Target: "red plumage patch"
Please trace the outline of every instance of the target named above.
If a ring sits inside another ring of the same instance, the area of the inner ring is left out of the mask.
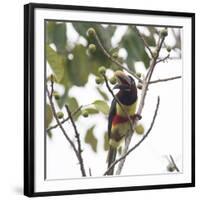
[[[112,124],[114,126],[117,124],[124,123],[128,121],[129,121],[128,117],[123,117],[119,115],[116,115],[113,117]],[[134,116],[130,116],[131,119],[134,120]]]

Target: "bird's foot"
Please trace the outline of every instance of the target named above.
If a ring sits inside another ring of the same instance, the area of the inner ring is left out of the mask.
[[[137,118],[139,119],[137,120],[141,120],[142,118],[142,116],[138,114],[135,114],[134,117]]]

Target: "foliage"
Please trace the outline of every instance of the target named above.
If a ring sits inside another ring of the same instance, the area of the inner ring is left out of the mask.
[[[45,120],[46,128],[47,128],[51,122],[53,118],[52,111],[51,113],[51,108],[49,104],[46,104],[46,117],[45,118],[46,122]]]
[[[109,108],[108,104],[104,101],[100,100],[95,100],[97,101],[93,102],[93,104],[97,110],[98,110],[103,113],[103,114],[108,115],[109,109]]]
[[[46,21],[46,43],[45,48],[46,56],[46,60],[51,70],[55,77],[55,82],[64,88],[64,92],[60,95],[57,91],[54,97],[59,108],[62,109],[65,104],[67,104],[72,112],[80,107],[76,98],[69,96],[69,91],[73,86],[82,87],[86,85],[91,74],[97,76],[96,81],[98,84],[102,84],[102,74],[106,74],[106,67],[114,71],[120,68],[117,65],[112,63],[103,53],[94,37],[96,33],[104,47],[112,56],[115,59],[122,63],[126,63],[129,69],[136,72],[135,65],[137,61],[142,61],[146,69],[149,67],[150,62],[150,58],[145,47],[137,33],[135,31],[133,25],[127,25],[126,30],[117,44],[112,44],[112,39],[116,32],[118,26],[110,24],[105,25],[96,23],[86,22],[74,22],[72,23],[66,22]],[[88,114],[88,117],[101,113],[107,117],[109,112],[108,102],[111,101],[105,91],[98,85],[96,88],[103,100],[98,99],[92,103],[88,102],[90,105],[78,112],[72,117],[76,121],[84,112]],[[150,26],[145,27],[147,34],[141,33],[147,43],[151,47],[155,47],[156,43],[156,34],[158,34],[157,28]],[[97,139],[94,134],[94,125],[87,132],[85,136],[85,143],[89,144],[93,151],[97,152]],[[69,39],[68,26],[72,26],[78,35],[77,41],[72,43]],[[52,121],[52,114],[50,105],[46,104],[46,127],[48,128]],[[181,48],[180,41],[180,33],[174,34],[176,43],[173,47],[169,47],[170,49]],[[108,143],[107,132],[104,135],[104,151],[108,150]],[[127,57],[122,58],[119,54],[121,48],[126,49]],[[110,83],[114,85],[117,81],[111,78]],[[48,132],[49,136],[52,136],[52,132]],[[79,41],[80,39],[85,41],[85,43]]]
[[[89,144],[94,152],[97,152],[97,140],[95,136],[93,131],[95,127],[96,126],[92,126],[92,127],[88,129],[85,137],[85,143]]]
[[[148,68],[150,60],[149,56],[148,55],[145,50],[144,46],[142,45],[141,44],[141,40],[138,35],[133,29],[132,27],[128,27],[128,28],[120,43],[120,45],[124,47],[127,51],[128,55],[126,61],[126,62],[128,66],[131,70],[135,71],[135,69],[134,65],[136,61],[143,61],[144,64],[146,68]]]

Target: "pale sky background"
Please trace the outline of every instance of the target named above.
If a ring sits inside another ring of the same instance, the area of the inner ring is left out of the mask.
[[[122,175],[137,175],[160,174],[170,173],[166,169],[169,162],[166,157],[170,154],[173,156],[180,171],[182,170],[182,147],[183,149],[182,143],[183,139],[182,134],[182,79],[154,84],[150,86],[147,95],[144,108],[142,112],[142,118],[141,122],[147,131],[149,127],[153,116],[157,101],[157,96],[160,95],[160,105],[157,117],[153,128],[150,134],[140,146],[127,157],[125,165],[122,171]],[[83,158],[87,174],[91,167],[92,176],[102,176],[107,167],[106,159],[108,153],[104,151],[103,146],[104,133],[107,129],[107,120],[104,115],[99,114],[97,115],[89,116],[88,118],[80,117],[76,124],[81,136],[83,151]],[[53,139],[47,138],[47,179],[79,178],[81,176],[78,162],[73,151],[59,129],[59,128],[53,131]],[[95,77],[96,76],[90,75],[88,83],[83,87],[78,87],[74,86],[68,94],[72,97],[76,97],[76,98],[81,106],[102,98],[96,90]],[[153,75],[152,80],[174,76],[182,75],[182,59],[174,59],[157,65]],[[97,153],[93,152],[90,146],[84,142],[84,137],[87,129],[93,126],[91,125],[96,125],[94,133],[98,140]],[[120,26],[111,41],[115,46],[126,29],[125,26]],[[76,41],[78,36],[71,26],[68,26],[68,38],[71,42]],[[68,134],[73,137],[74,135],[74,131],[69,121],[64,126]],[[173,38],[171,33],[170,30],[165,42],[170,45],[174,44]],[[134,134],[130,147],[133,146],[136,142],[140,140],[142,136]],[[142,63],[138,62],[136,65],[138,71],[145,73],[145,69]],[[100,86],[109,95],[111,103],[112,98],[104,85]],[[86,46],[85,40],[81,37],[78,41]],[[47,64],[47,76],[52,72]],[[171,55],[174,57],[178,56],[177,52],[172,51]],[[56,90],[63,92],[63,88],[57,86]],[[161,55],[162,56],[166,55],[166,50],[162,50]],[[112,76],[111,70],[107,70],[107,75]],[[126,56],[126,52],[122,51],[119,53],[123,56]],[[141,90],[138,90],[138,96],[140,97]],[[145,31],[145,29],[141,29],[141,31]],[[55,124],[54,120],[51,124]]]

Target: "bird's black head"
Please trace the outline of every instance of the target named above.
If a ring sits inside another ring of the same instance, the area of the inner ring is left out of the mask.
[[[124,72],[120,71],[116,71],[115,74],[115,76],[117,79],[118,84],[116,85],[115,86],[113,89],[118,89],[120,90],[117,95],[120,101],[125,104],[130,104],[136,100],[137,100],[137,88],[134,79],[130,76],[125,74]]]
[[[125,74],[124,72],[120,71],[116,71],[115,74],[116,79],[117,77],[118,84],[112,89],[119,89],[125,91],[130,91],[135,88],[136,88],[135,82],[133,78],[130,76]]]

